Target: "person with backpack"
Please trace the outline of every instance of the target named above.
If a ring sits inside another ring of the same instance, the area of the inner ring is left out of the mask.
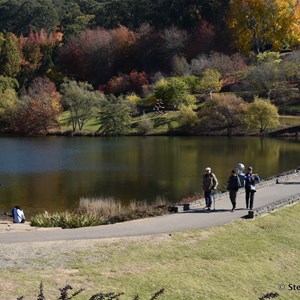
[[[227,184],[228,182],[227,190],[229,191],[229,195],[232,205],[232,210],[230,211],[234,212],[236,208],[236,200],[238,189],[242,187],[242,185],[239,177],[236,171],[236,170],[233,169],[229,178]]]
[[[202,185],[204,193],[205,201],[207,210],[209,210],[211,209],[212,201],[212,191],[216,189],[218,185],[218,181],[216,176],[215,174],[211,172],[211,168],[206,166],[202,181]]]
[[[12,210],[12,213],[13,223],[25,223],[25,216],[23,211],[19,206],[15,206]]]

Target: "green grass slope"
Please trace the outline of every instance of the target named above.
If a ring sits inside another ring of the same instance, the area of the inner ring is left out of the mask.
[[[27,300],[38,294],[39,281],[44,280],[46,298],[54,299],[59,287],[69,284],[78,289],[82,287],[87,289],[75,299],[86,299],[97,292],[125,292],[119,299],[132,299],[137,294],[143,299],[149,299],[150,295],[161,288],[165,288],[165,292],[159,299],[174,299],[247,300],[258,299],[269,292],[279,293],[278,299],[294,300],[299,299],[299,291],[290,289],[289,285],[299,285],[300,271],[300,203],[257,219],[236,221],[224,226],[160,236],[106,240],[86,242],[77,248],[75,243],[70,243],[65,247],[64,242],[42,245],[22,245],[24,253],[29,249],[33,253],[23,257],[21,253],[12,265],[2,254],[3,261],[7,266],[2,265],[1,287],[6,286],[6,289],[0,289],[0,299],[9,299],[23,294]],[[1,245],[2,251],[11,251],[9,245]],[[22,264],[22,272],[15,268],[17,264]]]

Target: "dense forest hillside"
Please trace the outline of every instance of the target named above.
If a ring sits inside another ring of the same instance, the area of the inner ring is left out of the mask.
[[[157,0],[114,0],[108,1],[92,0],[0,0],[0,127],[2,131],[29,134],[44,134],[56,128],[57,130],[84,131],[92,121],[98,125],[92,130],[98,134],[110,135],[155,133],[155,128],[163,121],[156,121],[159,116],[168,126],[168,131],[190,134],[199,134],[221,129],[230,134],[236,130],[246,132],[251,129],[263,133],[269,128],[279,126],[279,114],[299,114],[300,109],[299,100],[300,55],[297,50],[300,42],[300,5],[298,1],[278,0]],[[270,118],[250,127],[246,124],[255,123],[261,109]],[[110,124],[112,117],[119,121]],[[213,113],[214,120],[207,117]]]
[[[121,24],[131,29],[139,28],[142,24],[147,23],[156,28],[164,29],[173,26],[183,29],[191,30],[198,27],[199,21],[204,20],[221,29],[224,24],[226,14],[229,8],[229,0],[208,0],[202,1],[196,0],[161,0],[157,1],[143,0],[112,0],[110,1],[100,0],[0,0],[0,31],[12,32],[18,35],[22,34],[27,35],[31,29],[37,31],[43,28],[49,33],[59,28],[64,31],[65,35],[77,34],[87,28],[103,27],[107,29],[111,29],[116,27]]]

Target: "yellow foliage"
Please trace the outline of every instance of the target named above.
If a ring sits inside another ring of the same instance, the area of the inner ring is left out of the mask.
[[[258,98],[260,97],[255,97],[253,102],[250,105],[247,114],[247,119],[249,128],[255,129],[259,129],[260,133],[262,133],[268,128],[273,128],[279,125],[279,119],[278,110],[276,106],[272,104],[271,103],[268,99]]]
[[[253,50],[258,53],[270,49],[274,51],[278,51],[285,47],[292,47],[298,45],[300,42],[300,3],[296,0],[232,0],[230,7],[230,12],[228,20],[228,25],[233,31],[236,37],[236,45],[242,52],[247,53]]]
[[[11,89],[7,89],[1,93],[0,94],[0,119],[2,120],[10,118],[14,113],[17,109],[19,105],[19,100],[15,91],[16,90]]]
[[[130,103],[137,104],[141,99],[139,96],[134,93],[131,94],[126,96],[126,101],[127,99]]]

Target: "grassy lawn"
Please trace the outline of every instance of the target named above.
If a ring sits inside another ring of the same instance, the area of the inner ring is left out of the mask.
[[[294,116],[286,116],[282,115],[281,117],[280,115],[279,121],[281,125],[291,126],[295,126],[300,125],[300,117]]]
[[[170,111],[162,115],[158,115],[153,112],[147,113],[147,117],[154,123],[154,127],[150,134],[165,134],[173,128],[177,128],[179,126],[178,119],[179,111]],[[96,132],[100,126],[99,121],[95,118],[87,121],[87,122],[83,127],[83,132],[87,133]],[[66,111],[60,116],[59,120],[61,124],[61,131],[71,131],[73,126],[67,125],[67,121],[70,115],[68,111]],[[132,119],[132,126],[131,133],[135,134],[138,133],[138,125],[142,118],[142,116],[137,116]]]
[[[179,111],[168,111],[166,114],[158,115],[153,112],[147,113],[147,117],[153,122],[154,126],[152,130],[147,133],[149,134],[155,134],[160,135],[166,134],[171,131],[173,131],[179,128],[180,124],[178,121],[179,117]],[[280,127],[284,126],[284,127],[300,125],[300,116],[287,116],[283,115],[279,117]],[[83,133],[93,133],[97,131],[100,125],[96,118],[90,120],[84,125],[83,129]],[[66,122],[69,117],[69,113],[70,112],[66,111],[60,116],[61,128],[62,131],[71,131],[72,129],[71,125],[67,127]],[[133,118],[132,123],[131,134],[140,134],[138,127],[139,122],[141,122],[142,116],[138,116]]]
[[[300,299],[300,291],[288,291],[288,284],[300,285],[300,203],[254,220],[240,220],[223,226],[153,237],[128,238],[86,242],[60,242],[53,244],[24,244],[22,250],[28,255],[19,254],[14,263],[1,256],[8,266],[2,266],[0,285],[8,287],[0,290],[0,299],[16,299],[17,296],[24,295],[26,299],[36,299],[39,284],[42,279],[45,286],[45,295],[47,299],[57,299],[58,289],[69,283],[76,290],[82,287],[87,289],[75,299],[85,299],[98,292],[125,292],[119,299],[132,299],[137,294],[143,299],[149,299],[152,294],[161,288],[165,288],[165,293],[158,299],[202,299],[223,300],[234,299],[238,300],[257,299],[265,294],[273,292],[279,293],[278,299]],[[15,251],[12,245],[1,245],[1,251]],[[278,284],[285,284],[286,289],[282,291],[278,289]],[[22,273],[15,267],[19,262],[22,266]]]

